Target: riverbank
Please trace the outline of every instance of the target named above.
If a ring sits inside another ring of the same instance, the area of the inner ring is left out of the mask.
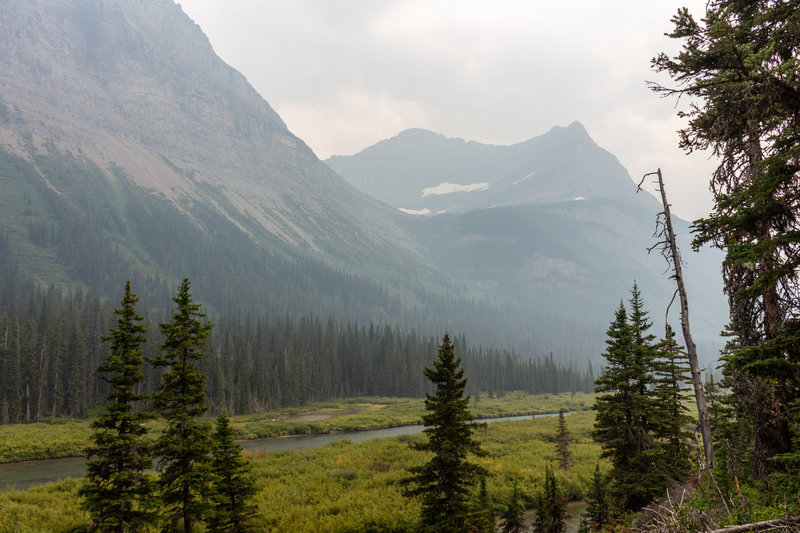
[[[409,468],[426,460],[425,454],[413,451],[409,444],[425,438],[420,434],[392,438],[372,439],[359,443],[344,439],[312,450],[260,451],[246,453],[256,475],[258,491],[254,501],[257,507],[256,530],[337,532],[346,531],[412,531],[419,515],[418,503],[403,497],[401,482]],[[526,418],[517,421],[491,423],[477,434],[489,455],[475,460],[489,471],[487,490],[498,512],[508,498],[514,481],[518,482],[527,508],[531,507],[536,495],[541,489],[546,465],[555,464],[554,439],[557,421],[555,417]],[[65,531],[86,523],[86,517],[79,507],[77,491],[81,481],[67,480],[37,487],[27,491],[0,491],[0,533],[4,523],[15,528],[7,531]],[[567,418],[574,461],[568,471],[556,471],[557,483],[562,494],[571,500],[582,500],[601,448],[590,440],[593,412],[578,411]]]
[[[233,416],[232,423],[237,439],[242,440],[287,436],[323,434],[381,429],[413,425],[421,422],[424,411],[424,400],[403,398],[356,398],[251,414]],[[0,463],[82,456],[91,442],[91,420],[50,419],[30,424],[17,424],[0,426]],[[557,412],[562,409],[566,411],[580,411],[589,409],[595,400],[593,394],[575,393],[531,395],[514,391],[501,398],[481,398],[473,401],[470,407],[474,417],[487,418]],[[158,420],[147,423],[152,435],[160,433],[162,425]]]
[[[334,432],[323,434],[285,436],[238,441],[246,454],[255,455],[293,450],[298,451],[318,448],[339,441],[358,443],[373,439],[400,437],[414,435],[423,431],[424,425],[406,425],[389,428],[348,432]],[[39,485],[67,479],[85,477],[86,459],[83,455],[69,458],[41,459],[0,464],[0,490],[9,489],[29,489]],[[530,415],[482,419],[488,423],[530,420]],[[538,415],[540,417],[554,416],[558,413]]]

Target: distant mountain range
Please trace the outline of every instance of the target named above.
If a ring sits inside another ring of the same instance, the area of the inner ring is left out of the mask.
[[[151,310],[167,309],[172,290],[183,276],[192,279],[195,295],[213,313],[259,313],[332,316],[339,320],[387,322],[438,336],[445,329],[483,343],[585,359],[600,354],[604,330],[618,302],[637,278],[655,311],[664,308],[671,292],[661,259],[646,255],[658,203],[648,194],[635,195],[632,180],[612,155],[597,147],[579,123],[513,146],[490,146],[445,137],[421,130],[409,130],[354,155],[320,162],[241,75],[218,58],[200,28],[171,0],[31,0],[0,3],[0,168],[0,235],[8,251],[0,259],[0,272],[13,272],[15,281],[63,288],[90,287],[115,300],[127,278]],[[725,317],[716,255],[692,255],[684,242],[699,328],[710,339]]]
[[[553,128],[544,135],[510,146],[495,146],[445,137],[429,131],[412,128],[350,156],[334,156],[325,162],[353,185],[405,213],[415,214],[427,256],[442,270],[476,290],[532,315],[531,323],[549,323],[549,328],[564,329],[563,339],[587,326],[599,333],[606,326],[619,299],[626,299],[634,280],[641,286],[659,329],[664,327],[662,318],[675,287],[665,272],[666,264],[657,252],[649,255],[646,250],[654,244],[655,215],[663,208],[648,192],[640,192],[626,170],[613,155],[596,145],[580,122]],[[711,250],[691,253],[689,223],[675,218],[689,283],[693,326],[708,341],[707,360],[714,358],[715,343],[725,319],[726,308],[719,278],[721,256]]]
[[[410,129],[365,149],[354,156],[334,156],[325,162],[357,188],[390,205],[406,211],[429,214],[460,213],[474,209],[523,204],[538,204],[601,198],[630,201],[636,190],[630,188],[631,178],[613,155],[597,146],[580,123],[576,122],[566,127],[554,127],[547,134],[510,146],[496,146],[450,138],[422,129]],[[642,195],[647,202],[654,199],[649,195]]]

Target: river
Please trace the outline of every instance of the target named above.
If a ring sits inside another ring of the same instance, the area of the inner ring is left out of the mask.
[[[6,488],[26,489],[34,486],[67,478],[79,478],[85,476],[86,462],[85,457],[70,457],[64,458],[39,460],[0,464],[0,490]],[[307,435],[247,440],[239,442],[244,450],[278,452],[276,451],[313,449],[339,440],[348,439],[352,442],[356,443],[375,438],[383,438],[420,433],[424,429],[424,425],[410,425],[383,429],[314,435]],[[565,533],[577,532],[577,522],[579,515],[585,508],[585,502],[570,502]],[[529,415],[481,419],[477,422],[490,423],[500,421],[529,420]],[[535,416],[558,416],[554,413]]]
[[[45,483],[67,478],[79,478],[85,476],[86,462],[85,457],[70,457],[66,458],[49,459],[0,464],[0,489],[7,488],[25,489]],[[419,433],[424,429],[424,425],[410,425],[383,429],[314,435],[307,435],[247,440],[239,442],[244,450],[253,451],[268,451],[273,452],[289,450],[301,450],[317,448],[336,441],[346,439],[356,443],[375,438],[394,437]],[[490,422],[530,419],[530,415],[482,419],[478,422]],[[557,416],[552,414],[536,416]]]

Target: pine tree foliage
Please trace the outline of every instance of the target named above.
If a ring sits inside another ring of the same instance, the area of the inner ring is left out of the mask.
[[[128,281],[120,307],[113,312],[117,315],[117,324],[103,340],[111,342],[110,349],[98,371],[110,386],[103,412],[92,424],[94,445],[86,451],[88,456],[86,483],[80,491],[84,499],[82,505],[91,515],[93,530],[113,532],[139,531],[154,520],[152,496],[154,485],[147,471],[153,465],[145,439],[146,429],[143,423],[152,416],[138,409],[138,403],[143,397],[135,391],[144,379],[142,371],[143,362],[142,345],[146,340],[146,329],[141,323],[143,318],[136,313],[135,306],[138,300]]]
[[[208,520],[211,531],[239,533],[249,531],[248,524],[255,514],[255,506],[248,501],[256,492],[255,481],[248,462],[241,456],[241,448],[234,440],[234,434],[228,415],[223,411],[217,418],[213,441],[211,469],[213,483],[212,490],[212,508]]]
[[[693,434],[688,428],[694,423],[687,406],[692,396],[687,385],[691,384],[689,373],[688,362],[681,352],[675,338],[674,330],[668,324],[665,329],[665,336],[656,347],[658,357],[654,363],[655,388],[654,393],[657,406],[655,436],[661,443],[663,468],[670,478],[677,480],[685,478],[690,472],[692,466],[690,459],[693,448]]]
[[[434,454],[426,464],[408,469],[411,475],[405,480],[410,486],[406,491],[407,495],[420,498],[422,505],[422,524],[425,531],[454,533],[466,530],[468,518],[468,495],[477,478],[485,473],[481,467],[469,461],[471,455],[480,456],[485,454],[473,434],[476,428],[468,408],[470,396],[465,394],[466,380],[463,376],[465,371],[460,367],[461,359],[455,357],[454,346],[449,335],[445,334],[432,367],[425,368],[424,375],[435,387],[435,393],[426,395],[425,401],[426,413],[423,417],[427,442],[414,445],[415,450],[430,452]]]
[[[524,532],[527,526],[524,517],[524,507],[518,483],[515,481],[506,506],[502,514],[503,523],[502,530],[505,533],[520,533]]]
[[[594,407],[596,414],[593,438],[603,446],[603,457],[608,457],[612,462],[614,484],[612,488],[615,498],[622,510],[638,509],[647,504],[655,493],[653,487],[653,469],[652,456],[653,442],[648,425],[653,406],[648,390],[642,396],[639,384],[645,379],[640,374],[641,368],[636,362],[634,355],[634,335],[628,324],[627,311],[621,302],[608,331],[607,349],[604,355],[607,361],[605,372],[596,381],[597,398]],[[660,492],[663,481],[656,479],[656,491]]]
[[[197,364],[207,377],[207,401],[214,416],[225,409],[230,415],[248,413],[360,395],[379,396],[422,397],[433,389],[421,373],[441,340],[413,330],[404,331],[388,325],[343,323],[311,316],[253,316],[234,312],[215,320],[216,325],[208,339],[208,353],[215,355],[201,359]],[[50,416],[77,416],[102,407],[110,386],[92,371],[102,364],[105,350],[100,338],[112,325],[113,307],[92,291],[85,293],[79,288],[70,293],[0,280],[0,423],[32,422]],[[590,392],[594,386],[591,373],[558,363],[554,358],[472,346],[464,339],[458,348],[471,394],[479,390],[518,390],[533,393]],[[159,327],[146,319],[142,322],[151,332],[142,349],[146,357],[153,360],[161,342]],[[160,369],[145,365],[142,393],[153,392],[160,382]],[[151,317],[168,312],[150,309]]]
[[[682,51],[674,58],[662,53],[653,60],[655,69],[670,74],[678,87],[652,86],[664,95],[686,96],[698,102],[682,115],[688,119],[688,126],[681,132],[680,145],[687,150],[710,149],[720,162],[710,181],[715,203],[712,214],[696,222],[695,247],[710,243],[724,250],[723,281],[729,298],[731,329],[738,346],[725,357],[725,366],[736,370],[738,375],[731,385],[740,405],[752,420],[752,460],[755,477],[764,482],[782,463],[770,460],[775,454],[799,453],[792,442],[790,407],[798,395],[798,364],[800,360],[800,276],[800,113],[800,25],[798,0],[774,1],[713,0],[708,3],[704,19],[699,22],[683,7],[672,20],[675,27],[670,36],[683,42]]]
[[[681,413],[683,398],[676,404],[667,404],[667,382],[658,382],[659,368],[667,368],[659,361],[659,357],[675,357],[665,352],[666,347],[675,348],[672,344],[654,344],[655,337],[649,333],[650,324],[638,286],[634,284],[629,302],[630,312],[620,303],[607,333],[605,357],[607,364],[604,374],[597,379],[595,391],[598,395],[594,407],[596,415],[593,438],[602,445],[604,457],[609,457],[612,466],[610,491],[621,512],[640,509],[662,493],[670,478],[682,474],[671,469],[676,465],[681,465],[685,457],[683,453],[670,454],[676,449],[669,447],[674,438],[668,429],[682,426],[683,418],[671,419],[673,413]],[[683,441],[678,434],[673,443],[680,452]],[[670,401],[677,402],[677,396],[672,396]]]
[[[543,492],[537,500],[536,509],[536,517],[533,526],[534,533],[562,533],[564,530],[564,523],[566,516],[566,500],[559,494],[553,469],[548,466],[546,468]]]
[[[610,504],[607,490],[608,482],[607,477],[602,474],[598,463],[595,469],[587,492],[586,499],[587,506],[586,513],[589,528],[593,531],[602,531],[604,527],[610,523]]]
[[[744,387],[736,387],[732,385],[736,380],[741,379],[741,375],[730,367],[724,367],[722,379],[718,382],[712,375],[706,380],[705,387],[713,438],[718,445],[717,459],[714,469],[714,475],[723,498],[730,502],[738,501],[741,493],[741,484],[750,483],[754,480],[752,464],[753,428],[752,421],[748,412],[739,402],[738,395],[733,393],[734,389],[744,390]],[[729,343],[723,353],[730,349],[734,349],[733,343]]]
[[[491,501],[488,494],[486,486],[486,476],[482,475],[480,479],[479,489],[473,500],[470,511],[468,523],[468,531],[476,533],[495,533],[495,516]]]
[[[570,450],[570,438],[564,415],[563,410],[559,410],[559,414],[555,446],[556,457],[558,461],[559,468],[566,471],[570,466],[572,458],[572,454]]]
[[[200,418],[207,410],[205,402],[205,377],[196,364],[204,355],[203,348],[213,324],[201,320],[204,316],[199,310],[199,304],[194,303],[190,291],[190,282],[185,278],[174,300],[176,307],[171,322],[160,324],[164,340],[161,354],[153,360],[153,364],[167,368],[157,392],[153,396],[153,405],[166,422],[166,427],[156,443],[155,450],[158,458],[160,495],[164,505],[166,517],[175,528],[182,521],[184,533],[190,533],[199,517],[205,517],[209,508],[211,435],[210,424],[201,422]]]

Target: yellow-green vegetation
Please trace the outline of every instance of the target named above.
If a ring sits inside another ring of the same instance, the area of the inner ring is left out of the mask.
[[[247,439],[282,436],[368,430],[421,423],[424,407],[424,399],[390,398],[361,398],[322,403],[258,414],[234,416],[232,422],[237,439]],[[55,419],[50,422],[23,424],[0,425],[0,463],[36,459],[42,459],[82,455],[91,442],[90,420]],[[483,398],[470,404],[474,417],[483,418],[529,414],[554,413],[561,409],[567,411],[588,410],[594,401],[593,394],[575,393],[531,395],[514,391],[501,398]],[[152,434],[158,434],[163,426],[159,420],[148,423]]]
[[[91,430],[89,420],[62,419],[52,419],[52,420],[28,424],[22,424],[0,425],[0,463],[26,460],[64,457],[82,455],[85,449],[90,443]]]
[[[363,531],[412,531],[419,515],[418,504],[401,496],[400,484],[409,466],[420,464],[428,457],[410,449],[409,442],[425,438],[420,434],[399,438],[375,439],[357,444],[346,441],[339,441],[314,450],[248,454],[256,476],[258,492],[254,499],[257,507],[256,531],[304,531],[327,532]],[[487,481],[487,489],[493,502],[504,502],[511,487],[516,479],[528,507],[541,487],[545,473],[545,465],[557,465],[555,454],[556,417],[541,417],[536,419],[493,423],[476,433],[488,455],[477,461],[491,473]],[[70,480],[25,491],[0,491],[0,532],[64,531],[73,526],[86,523],[88,519],[78,508],[77,490],[80,481]],[[569,498],[582,498],[601,450],[589,437],[593,422],[593,412],[575,412],[567,418],[574,461],[568,472],[555,470],[558,487]]]
[[[88,524],[88,518],[79,508],[79,502],[78,491],[83,481],[72,479],[54,483],[48,484],[25,491],[0,491],[0,532],[7,533],[40,533],[60,531],[69,531],[77,526]]]

